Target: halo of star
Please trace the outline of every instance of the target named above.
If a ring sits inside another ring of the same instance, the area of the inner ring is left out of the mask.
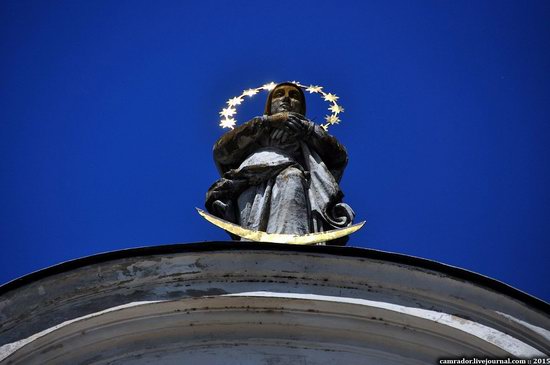
[[[244,90],[241,94],[227,100],[226,105],[219,113],[220,117],[221,117],[219,125],[223,128],[234,129],[237,123],[236,116],[237,112],[236,108],[247,98],[250,98],[262,91],[272,91],[278,84],[271,82],[258,87]],[[322,86],[314,85],[304,85],[297,81],[289,81],[292,83],[303,89],[311,94],[319,94],[329,105],[328,109],[330,113],[324,117],[326,123],[320,124],[323,129],[328,130],[329,126],[335,125],[341,123],[340,114],[344,112],[344,108],[336,102],[339,98],[337,95],[324,91]]]

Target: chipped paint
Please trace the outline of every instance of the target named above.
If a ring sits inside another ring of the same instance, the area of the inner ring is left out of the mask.
[[[424,363],[443,354],[488,353],[497,356],[541,356],[549,351],[550,319],[547,315],[515,299],[485,287],[435,271],[408,265],[359,257],[272,250],[213,250],[208,252],[128,257],[91,264],[44,278],[4,294],[0,299],[0,358],[16,363],[41,363],[34,356],[55,359],[65,359],[65,363],[107,363],[109,358],[118,363],[144,364],[155,356],[162,356],[169,364],[183,354],[205,359],[218,350],[238,357],[226,348],[242,346],[251,357],[265,355],[264,359],[282,360],[298,347],[310,364],[329,348],[352,364],[368,358],[379,364]],[[133,346],[128,333],[133,327],[140,335],[136,341],[150,341],[166,351],[155,351]],[[87,347],[75,352],[74,347],[87,343],[103,343],[100,355]],[[109,345],[109,336],[115,336],[118,346],[102,348]],[[200,350],[199,342],[211,344],[210,350]],[[253,344],[248,339],[252,334],[262,341]],[[187,347],[180,347],[183,340]]]

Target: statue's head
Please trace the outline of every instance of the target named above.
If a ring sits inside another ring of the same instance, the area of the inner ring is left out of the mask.
[[[306,108],[305,95],[300,87],[292,83],[280,83],[269,94],[267,100],[264,114],[271,115],[283,112],[294,112],[305,116]]]

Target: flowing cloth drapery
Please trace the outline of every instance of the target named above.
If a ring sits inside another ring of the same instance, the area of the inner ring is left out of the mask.
[[[222,177],[212,185],[207,193],[206,208],[211,214],[246,228],[272,233],[304,234],[346,227],[352,224],[354,213],[348,205],[342,202],[343,195],[338,184],[347,163],[347,154],[343,146],[319,126],[315,126],[308,135],[299,138],[286,134],[275,134],[274,129],[266,126],[265,118],[258,117],[225,134],[214,146],[214,158]],[[344,239],[330,244],[346,244]]]

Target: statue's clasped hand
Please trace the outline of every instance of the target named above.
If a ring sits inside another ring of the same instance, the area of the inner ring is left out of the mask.
[[[268,126],[272,128],[288,134],[298,138],[302,138],[311,134],[314,128],[314,123],[310,121],[302,115],[298,113],[290,112],[285,112],[281,113],[278,113],[267,117],[267,122]]]

